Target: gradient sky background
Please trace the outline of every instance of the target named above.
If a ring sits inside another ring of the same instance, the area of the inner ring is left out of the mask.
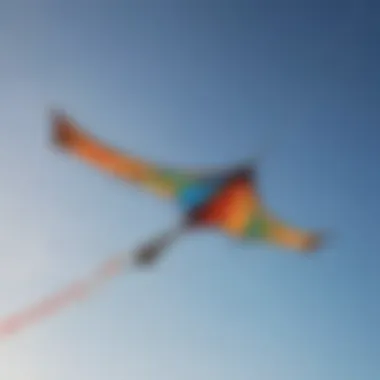
[[[283,1],[76,1],[1,0],[0,9],[0,310],[3,316],[85,274],[113,252],[128,249],[175,222],[179,215],[173,206],[115,181],[50,150],[46,110],[50,105],[64,108],[86,127],[108,141],[149,159],[180,166],[223,165],[257,154],[265,141],[280,133],[280,142],[261,165],[262,192],[269,206],[288,221],[310,228],[328,228],[335,236],[316,256],[308,259],[260,245],[237,244],[215,234],[201,234],[181,239],[154,272],[120,277],[89,300],[0,345],[0,378],[6,380],[80,380],[84,379],[183,380],[323,380],[330,379],[359,380],[380,378],[379,233],[380,84],[379,11],[368,1],[325,2]]]

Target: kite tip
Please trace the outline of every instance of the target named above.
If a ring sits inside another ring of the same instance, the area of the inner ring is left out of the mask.
[[[312,235],[307,241],[303,250],[306,255],[313,255],[320,251],[321,250],[324,245],[325,247],[326,241],[330,239],[329,238],[330,234],[326,232],[320,232]]]
[[[59,146],[57,147],[64,148],[70,146],[75,140],[77,135],[77,131],[73,123],[65,112],[61,110],[56,108],[52,108],[49,112],[50,116],[51,134],[51,140],[54,146]]]

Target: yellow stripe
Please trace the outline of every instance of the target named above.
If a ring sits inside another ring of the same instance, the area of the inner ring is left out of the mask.
[[[270,220],[269,225],[269,229],[268,233],[267,240],[280,246],[286,247],[290,249],[294,249],[300,251],[307,251],[313,248],[317,243],[318,238],[315,234],[301,230],[297,228],[286,225],[278,221]]]

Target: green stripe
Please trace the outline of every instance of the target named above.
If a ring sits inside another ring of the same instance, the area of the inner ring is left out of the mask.
[[[155,180],[160,183],[162,183],[173,189],[174,189],[177,194],[183,189],[189,186],[194,180],[189,178],[188,175],[181,175],[180,173],[174,172],[174,173],[168,170],[164,170],[158,172],[156,177]]]
[[[264,238],[267,236],[268,232],[268,221],[261,215],[259,214],[255,216],[249,221],[245,231],[244,236],[249,237],[260,238]]]

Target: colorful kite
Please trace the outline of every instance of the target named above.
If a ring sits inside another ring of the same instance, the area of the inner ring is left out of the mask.
[[[138,266],[152,265],[163,251],[184,232],[201,228],[213,228],[235,239],[246,241],[261,241],[301,253],[306,253],[317,249],[321,242],[320,234],[303,230],[285,223],[270,213],[261,200],[257,187],[256,169],[244,164],[228,169],[200,171],[181,170],[158,166],[147,162],[109,146],[84,130],[72,119],[62,113],[54,113],[52,120],[52,138],[55,145],[65,152],[111,175],[149,191],[158,196],[167,198],[177,203],[182,211],[183,218],[175,228],[155,238],[138,248],[130,255],[117,256],[105,264],[90,277],[72,285],[63,291],[33,306],[25,311],[0,322],[0,335],[16,332],[23,327],[66,306],[74,301],[82,299],[96,287],[110,277],[125,270],[127,265]]]
[[[62,114],[55,114],[53,118],[53,139],[56,145],[66,152],[92,165],[96,168],[128,182],[150,191],[155,195],[169,198],[177,203],[183,212],[183,230],[197,228],[215,228],[228,235],[238,239],[255,241],[260,240],[285,248],[301,252],[306,252],[314,250],[320,242],[319,234],[308,232],[292,226],[278,219],[269,212],[261,200],[256,183],[256,170],[244,165],[225,170],[217,170],[200,172],[167,168],[145,162],[129,154],[121,152],[105,144],[80,128],[75,121]]]

